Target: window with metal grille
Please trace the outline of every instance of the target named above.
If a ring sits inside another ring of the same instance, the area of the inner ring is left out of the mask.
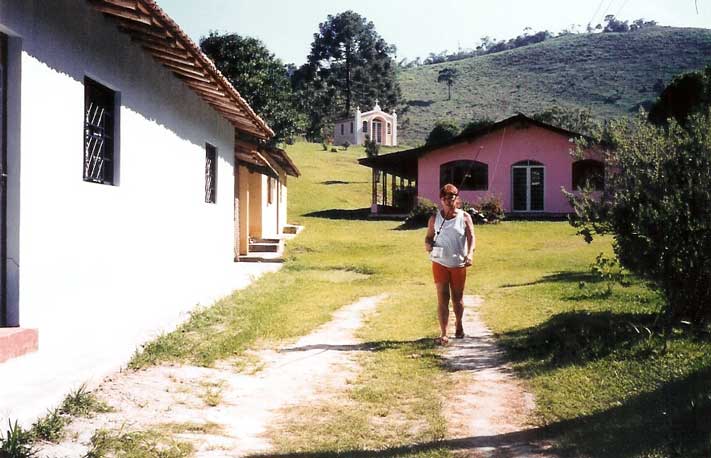
[[[106,184],[114,184],[114,168],[116,161],[114,155],[114,142],[115,124],[114,113],[116,96],[115,92],[86,77],[84,81],[85,91],[84,149],[84,166],[83,177],[84,181]]]
[[[469,160],[459,160],[445,163],[440,166],[440,188],[446,184],[450,183],[458,187],[459,190],[474,190],[479,191],[488,189],[488,165],[481,162]]]
[[[216,186],[217,164],[216,160],[217,156],[216,148],[210,144],[206,144],[205,178],[205,203],[216,203]]]

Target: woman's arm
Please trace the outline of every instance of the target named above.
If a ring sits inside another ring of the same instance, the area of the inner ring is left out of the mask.
[[[431,252],[433,246],[435,234],[434,223],[435,225],[435,215],[432,215],[428,221],[428,226],[427,233],[425,239],[425,249],[427,252]]]
[[[467,254],[465,258],[465,262],[466,266],[471,266],[473,261],[473,257],[475,249],[476,243],[474,232],[473,222],[470,215],[466,212],[464,213],[465,231],[465,235],[468,249]]]

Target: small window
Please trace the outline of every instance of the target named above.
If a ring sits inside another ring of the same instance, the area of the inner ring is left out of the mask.
[[[387,123],[387,134],[391,134],[391,124],[389,123]]]
[[[344,124],[340,124],[340,134],[343,135],[344,133]]]
[[[367,121],[363,121],[363,129],[362,127],[363,133],[367,134],[368,132],[368,123]]]
[[[488,165],[477,161],[465,160],[459,160],[446,163],[440,166],[440,188],[446,184],[450,183],[456,186],[461,190],[470,190],[479,191],[488,189]]]
[[[350,133],[353,134],[354,128],[354,123],[352,122],[350,122]]]
[[[216,203],[216,184],[217,166],[216,157],[217,159],[216,148],[212,145],[206,144],[205,178],[205,203]]]
[[[115,99],[115,92],[86,77],[84,83],[85,91],[84,152],[83,177],[84,181],[106,184],[114,184],[114,169],[116,161],[114,155],[114,137],[116,124],[114,119]]]
[[[602,162],[594,160],[581,160],[573,163],[572,168],[572,182],[574,191],[584,188],[586,183],[589,183],[595,191],[602,191],[604,188],[604,165]]]

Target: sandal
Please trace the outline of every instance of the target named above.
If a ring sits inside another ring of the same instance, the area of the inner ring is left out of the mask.
[[[462,329],[457,329],[455,333],[455,338],[458,339],[463,339],[465,336],[464,330]]]
[[[435,339],[435,344],[445,346],[449,343],[449,341],[448,337],[444,336],[443,337],[439,337]]]

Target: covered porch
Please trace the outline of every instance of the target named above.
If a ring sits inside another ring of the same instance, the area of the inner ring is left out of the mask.
[[[371,180],[371,215],[408,214],[417,203],[417,183],[419,150],[415,149],[378,156],[364,158],[357,160],[360,164],[372,169]]]

